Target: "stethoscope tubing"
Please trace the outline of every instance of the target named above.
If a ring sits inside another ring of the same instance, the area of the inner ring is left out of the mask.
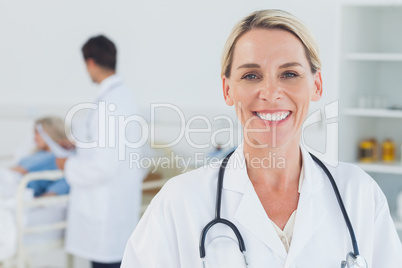
[[[337,199],[339,206],[341,210],[348,229],[349,231],[353,247],[353,251],[355,256],[359,256],[359,251],[357,242],[353,228],[347,212],[344,205],[341,195],[334,179],[332,175],[328,169],[323,163],[321,160],[320,160],[314,155],[310,153],[310,155],[313,159],[323,170],[326,174],[330,181]]]
[[[226,156],[223,160],[220,167],[219,172],[218,178],[217,195],[216,201],[215,218],[206,225],[203,229],[201,235],[199,248],[200,252],[200,258],[204,258],[206,254],[205,249],[205,242],[206,236],[210,228],[216,224],[221,223],[226,225],[230,227],[233,231],[238,239],[240,251],[244,253],[246,249],[244,241],[239,231],[235,225],[231,222],[225,219],[222,219],[220,214],[221,210],[222,191],[223,187],[223,180],[226,167],[230,157],[234,151]]]
[[[222,198],[223,182],[224,175],[226,168],[227,164],[229,160],[229,159],[234,152],[233,150],[232,152],[227,155],[222,162],[220,168],[218,178],[217,197],[216,203],[215,214],[215,218],[217,219],[221,218],[220,214],[221,210],[221,202]]]

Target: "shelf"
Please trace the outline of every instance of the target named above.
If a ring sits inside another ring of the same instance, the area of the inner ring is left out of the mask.
[[[364,171],[369,172],[377,173],[392,174],[401,174],[402,176],[402,165],[398,163],[386,164],[380,163],[366,164],[360,163],[356,162],[358,163],[353,163],[363,169]]]
[[[402,231],[402,221],[398,220],[395,220],[397,221],[394,221],[395,226],[398,231]]]
[[[350,60],[369,61],[402,61],[402,53],[349,53],[347,54],[346,55],[346,59]]]
[[[344,110],[344,114],[352,116],[369,117],[392,118],[402,118],[402,110],[379,109],[367,109],[353,108],[349,108]]]
[[[396,228],[398,231],[402,231],[402,221],[398,216],[394,215],[392,215],[393,220]]]

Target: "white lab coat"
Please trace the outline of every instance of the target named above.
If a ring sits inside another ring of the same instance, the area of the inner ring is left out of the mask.
[[[250,268],[268,267],[273,268],[316,268],[320,267],[331,268],[339,268],[347,253],[353,251],[350,237],[333,190],[327,177],[323,171],[312,159],[304,149],[302,149],[305,172],[305,176],[300,195],[292,241],[288,253],[276,232],[261,203],[247,175],[242,148],[239,147],[229,161],[224,178],[221,216],[235,223],[244,239]],[[206,224],[214,218],[218,166],[203,167],[171,179],[154,199],[128,242],[122,264],[122,268],[193,268],[202,267],[199,255],[199,244],[201,231]],[[365,257],[370,268],[381,268],[402,267],[402,247],[389,213],[386,198],[372,178],[357,167],[341,162],[336,168],[329,167],[336,181],[355,231],[361,255]],[[226,226],[219,224],[211,228],[206,238],[206,267],[234,268],[245,267],[234,233]]]
[[[127,240],[138,222],[140,213],[142,180],[146,174],[146,170],[136,168],[136,166],[130,167],[128,154],[135,152],[140,153],[139,149],[132,149],[126,148],[126,160],[118,160],[118,127],[114,133],[116,138],[112,138],[113,132],[109,130],[113,123],[107,120],[104,126],[96,110],[90,110],[89,116],[85,126],[82,126],[89,141],[103,142],[98,139],[98,131],[102,133],[106,131],[104,148],[77,149],[77,154],[66,161],[65,168],[65,176],[71,187],[68,215],[68,227],[66,235],[66,250],[75,255],[97,262],[116,262],[121,261]],[[137,113],[133,96],[129,89],[118,76],[114,75],[104,80],[100,85],[100,92],[96,102],[106,102],[106,119],[114,118],[117,126],[119,116],[125,118]],[[140,140],[141,130],[136,123],[127,124],[125,137],[132,142]],[[117,110],[107,108],[109,104],[114,104]],[[116,146],[109,142],[109,137],[116,142]]]

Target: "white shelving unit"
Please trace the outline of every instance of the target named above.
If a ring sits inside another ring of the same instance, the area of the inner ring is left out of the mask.
[[[402,142],[402,110],[393,110],[389,107],[402,107],[402,26],[402,5],[346,5],[341,8],[341,38],[339,90],[340,119],[339,124],[339,152],[340,160],[354,163],[370,174],[379,184],[383,189],[388,199],[391,211],[395,211],[396,203],[396,196],[402,189],[402,166],[400,158],[400,150]],[[358,147],[361,140],[375,138],[380,145],[386,138],[390,138],[395,142],[397,151],[397,161],[393,164],[385,164],[380,162],[371,164],[358,163]],[[402,223],[399,219],[395,224],[402,232]],[[360,101],[367,97],[370,101]]]
[[[402,53],[349,53],[345,55],[346,60],[366,61],[401,61],[402,63]]]
[[[395,141],[398,152],[402,143],[402,110],[392,110],[388,107],[402,107],[402,26],[402,5],[346,5],[341,8],[341,44],[340,77],[340,109],[341,113],[340,128],[340,159],[349,162],[357,162],[358,145],[361,140],[375,137],[380,144],[385,138],[390,138]],[[367,102],[369,107],[359,107],[359,101],[366,95],[372,100],[384,98],[383,107],[375,107]],[[363,166],[365,170],[374,170],[367,166]],[[378,165],[375,171],[379,172]]]
[[[402,220],[396,217],[392,218],[394,219],[394,223],[397,230],[402,231]]]
[[[344,111],[344,115],[349,116],[367,117],[371,117],[376,118],[376,117],[383,118],[398,118],[402,119],[402,110],[379,109],[356,108],[346,108]]]
[[[402,165],[398,163],[389,164],[377,163],[370,164],[360,163],[357,162],[353,164],[355,164],[367,172],[373,173],[386,174],[392,174],[401,175],[402,177]]]

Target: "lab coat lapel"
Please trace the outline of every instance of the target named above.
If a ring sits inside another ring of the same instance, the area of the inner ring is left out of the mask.
[[[322,223],[328,213],[320,201],[324,198],[323,188],[325,176],[306,150],[302,147],[303,162],[304,160],[305,175],[301,191],[296,217],[292,240],[288,255],[287,262],[289,264],[298,256],[308,241],[317,230]]]
[[[256,193],[252,184],[249,179],[244,160],[243,148],[239,147],[230,159],[228,163],[228,167],[225,172],[225,178],[223,186],[225,190],[235,191],[243,194],[234,216],[237,223],[251,233],[259,240],[268,247],[276,254],[284,260],[286,259],[287,253],[284,246],[280,240]],[[247,241],[246,243],[246,250],[247,248]]]
[[[285,260],[287,256],[287,253],[284,246],[278,236],[273,226],[271,221],[267,215],[251,183],[251,181],[247,186],[242,199],[237,210],[235,215],[235,219],[245,228],[263,243],[268,247],[276,254],[280,257]]]

